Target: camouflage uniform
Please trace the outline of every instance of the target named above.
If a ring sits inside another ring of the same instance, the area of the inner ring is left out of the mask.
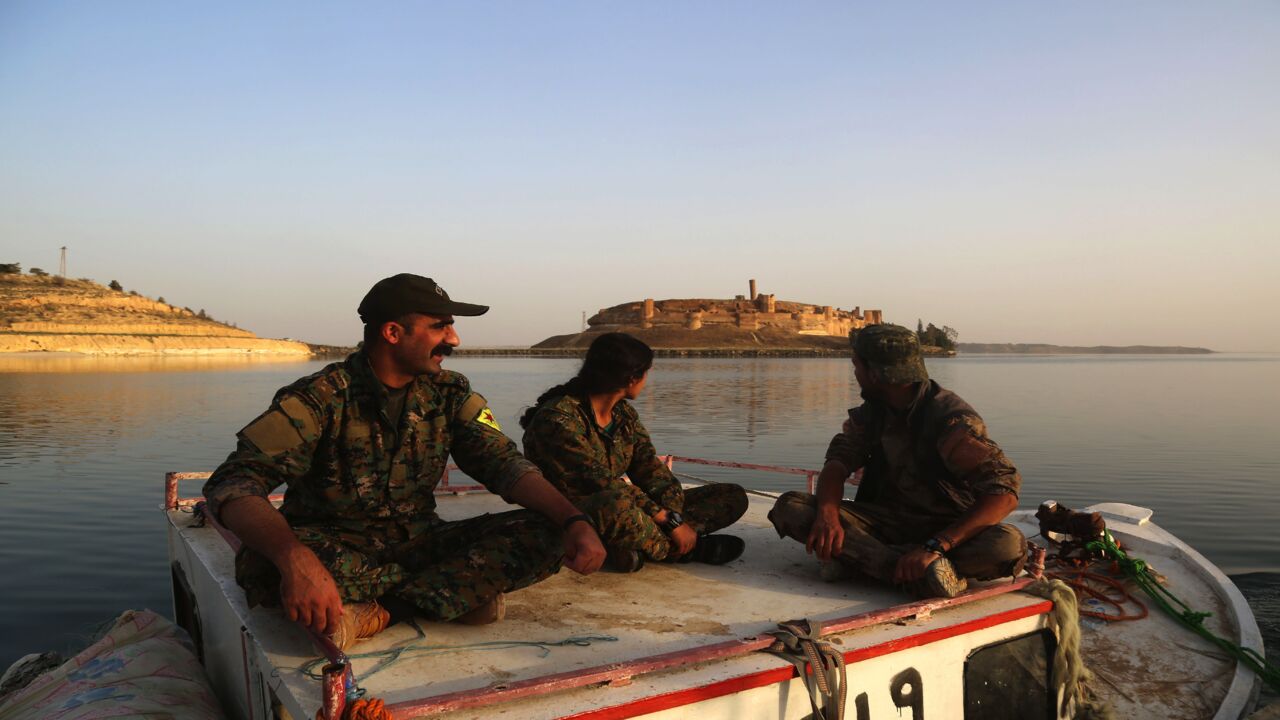
[[[610,433],[605,433],[597,424],[590,404],[570,394],[551,399],[538,407],[524,434],[522,443],[527,457],[538,465],[547,479],[591,519],[608,550],[638,550],[650,560],[664,560],[670,551],[670,540],[651,518],[663,509],[679,512],[699,535],[705,535],[733,524],[741,517],[747,508],[746,492],[736,484],[716,484],[684,489],[659,457],[634,408],[625,399],[614,406]]]
[[[988,434],[984,421],[968,403],[928,378],[913,335],[896,325],[871,329],[879,344],[866,352],[879,352],[886,365],[882,369],[890,383],[918,382],[917,395],[901,415],[882,402],[868,400],[850,411],[844,431],[833,437],[825,459],[838,461],[852,472],[861,469],[863,473],[854,501],[841,502],[842,525],[855,537],[846,543],[845,554],[864,533],[883,546],[917,545],[938,534],[967,512],[982,495],[1007,494],[1017,496],[1021,482],[1018,471]],[[1009,523],[991,526],[946,553],[960,576],[984,579],[1015,574],[1025,558],[1025,537]],[[789,492],[781,496],[769,516],[780,534],[805,542],[816,513],[816,499],[807,493]],[[886,581],[893,571],[879,562],[873,567],[853,562],[863,570]],[[864,355],[855,341],[855,352]]]
[[[204,493],[216,518],[226,501],[249,495],[265,497],[280,484],[288,484],[281,511],[297,535],[332,573],[344,602],[365,602],[391,593],[412,603],[431,619],[448,620],[488,601],[497,594],[526,586],[557,572],[562,558],[559,529],[537,513],[521,510],[446,523],[437,516],[434,493],[450,453],[462,470],[508,501],[518,478],[537,468],[519,454],[513,442],[497,428],[483,398],[471,391],[465,376],[448,371],[418,378],[408,386],[400,419],[387,416],[388,392],[374,374],[365,355],[358,352],[278,391],[270,409],[239,432],[237,448],[205,484]],[[244,548],[236,558],[237,578],[252,604],[277,604],[279,576],[269,560]]]

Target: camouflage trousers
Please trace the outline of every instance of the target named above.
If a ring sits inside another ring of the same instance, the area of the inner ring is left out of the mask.
[[[552,522],[526,509],[495,514],[487,514],[460,521],[441,523],[409,540],[397,541],[381,532],[358,533],[343,529],[310,526],[292,528],[300,541],[313,551],[331,573],[344,602],[368,602],[390,594],[414,605],[427,619],[448,621],[484,604],[498,595],[531,585],[558,572],[563,558],[562,535]],[[280,575],[272,563],[259,554],[243,547],[236,557],[236,580],[244,589],[250,605],[279,606]]]
[[[670,551],[670,543],[666,534],[637,503],[644,495],[644,491],[628,482],[590,495],[572,499],[575,505],[590,517],[606,548],[611,551],[639,550],[647,559],[658,561],[665,559]],[[684,489],[683,518],[701,537],[734,524],[747,510],[746,492],[737,484],[718,483]]]
[[[879,504],[843,500],[838,514],[847,535],[839,559],[879,580],[892,581],[892,563],[905,546],[916,546],[945,529],[955,520],[921,515]],[[949,551],[947,556],[960,576],[983,580],[1009,576],[1020,572],[1026,556],[1026,539],[1020,530],[1010,524],[998,524],[989,527]],[[780,495],[768,517],[781,537],[790,537],[804,544],[817,514],[817,498],[809,493],[793,491]]]

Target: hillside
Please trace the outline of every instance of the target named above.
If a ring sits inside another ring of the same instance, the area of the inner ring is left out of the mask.
[[[131,292],[117,291],[92,281],[17,274],[0,274],[0,352],[73,352],[91,354],[228,354],[247,353],[309,355],[310,351],[304,343],[258,338],[254,333],[213,320],[189,309],[178,307]]]

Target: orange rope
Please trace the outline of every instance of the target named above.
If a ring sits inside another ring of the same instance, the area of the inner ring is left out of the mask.
[[[348,705],[342,715],[342,720],[392,720],[392,715],[386,708],[383,700],[375,698],[367,699],[361,698]],[[317,711],[316,720],[327,720],[324,716],[323,707]]]
[[[1057,557],[1053,559],[1063,570],[1044,573],[1049,578],[1061,580],[1073,589],[1080,603],[1079,614],[1109,622],[1129,621],[1142,619],[1148,616],[1149,612],[1146,606],[1131,593],[1117,577],[1089,570],[1090,565],[1067,559]],[[1115,613],[1082,609],[1085,598],[1092,599],[1115,608]],[[1130,603],[1137,606],[1137,611],[1131,612],[1127,609]]]

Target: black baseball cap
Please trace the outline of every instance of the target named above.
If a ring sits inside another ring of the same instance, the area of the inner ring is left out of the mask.
[[[358,307],[358,314],[364,323],[386,322],[410,313],[421,313],[433,315],[479,316],[489,311],[489,306],[452,301],[447,293],[432,279],[408,273],[402,273],[378,281],[365,296]]]

